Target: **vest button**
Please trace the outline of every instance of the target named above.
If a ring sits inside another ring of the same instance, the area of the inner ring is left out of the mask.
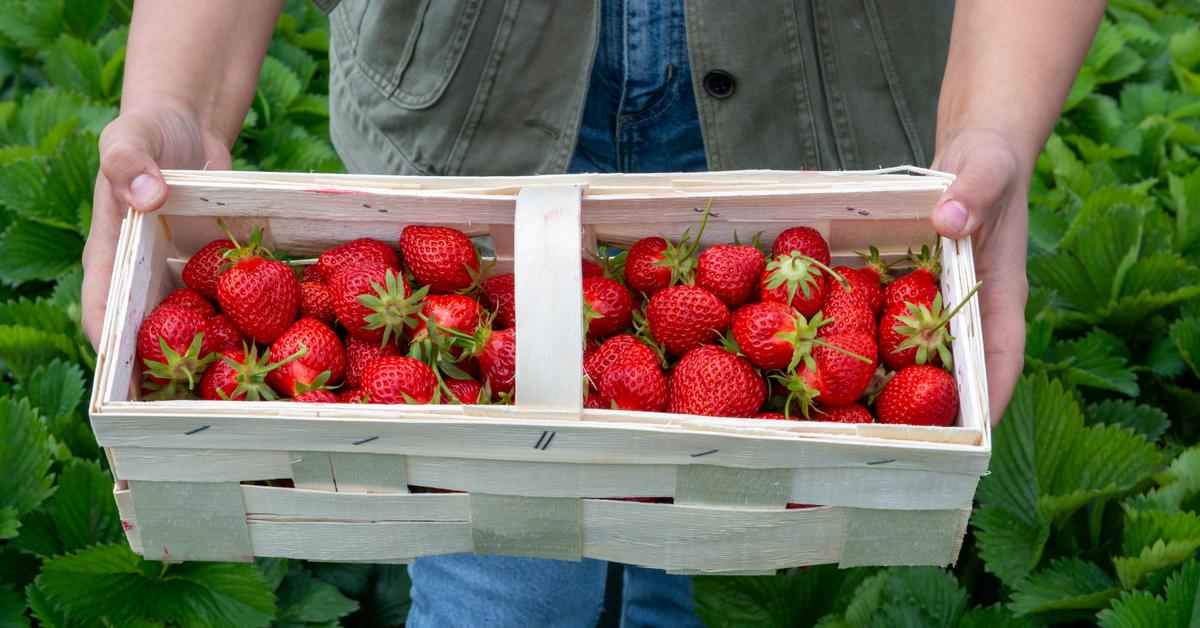
[[[706,74],[703,80],[703,85],[706,92],[711,96],[718,99],[725,99],[732,95],[736,84],[734,77],[729,73],[723,70],[717,69],[711,71]]]

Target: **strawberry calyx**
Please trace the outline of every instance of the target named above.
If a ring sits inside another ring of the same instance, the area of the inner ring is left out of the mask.
[[[711,198],[705,207],[700,225],[694,239],[690,236],[690,227],[685,229],[677,245],[664,237],[667,242],[667,246],[662,253],[662,258],[653,263],[657,266],[670,267],[672,275],[668,286],[681,284],[693,285],[698,258],[697,254],[702,236],[711,212],[712,202]]]
[[[248,401],[273,400],[277,397],[275,392],[266,382],[267,375],[278,368],[302,357],[307,354],[307,348],[302,347],[286,358],[277,362],[270,362],[270,349],[266,349],[260,356],[257,345],[250,343],[244,349],[242,363],[223,353],[220,357],[233,371],[232,378],[237,385],[231,395],[218,386],[217,392],[221,398],[227,400],[243,398]]]
[[[954,337],[950,334],[948,324],[952,317],[958,313],[978,290],[982,283],[976,283],[960,303],[948,312],[943,308],[940,290],[935,297],[931,308],[921,304],[905,303],[909,314],[895,317],[899,324],[894,327],[896,332],[906,337],[892,352],[897,353],[916,347],[915,364],[922,365],[931,363],[935,353],[947,370],[953,368],[953,355],[950,347]]]
[[[936,280],[940,277],[942,269],[941,262],[942,246],[940,238],[935,241],[934,247],[931,249],[929,245],[923,245],[919,253],[915,253],[909,248],[908,255],[902,260],[912,265],[914,272],[926,271]]]
[[[152,392],[147,399],[179,399],[186,395],[187,391],[195,387],[196,379],[215,358],[215,354],[210,352],[202,355],[205,332],[197,332],[184,352],[180,353],[171,348],[163,337],[159,335],[159,342],[164,361],[160,362],[148,359],[142,360],[146,368],[143,372],[147,379],[145,387]],[[186,387],[180,386],[186,382]]]
[[[819,390],[798,374],[794,372],[776,374],[772,376],[774,380],[782,384],[787,392],[783,405],[783,414],[789,421],[792,417],[791,411],[794,405],[799,408],[801,415],[806,419],[810,418],[810,413],[819,406],[815,399],[821,394]]]
[[[313,381],[307,383],[300,381],[295,383],[293,397],[297,397],[305,393],[321,390],[335,390],[339,386],[330,386],[326,385],[331,375],[331,371],[327,370],[318,375]]]
[[[787,293],[787,302],[791,303],[798,291],[807,299],[811,298],[812,290],[819,286],[819,278],[822,273],[835,279],[847,290],[851,289],[848,281],[834,270],[816,259],[797,253],[789,253],[776,256],[772,261],[768,262],[765,268],[768,273],[768,277],[765,287],[771,291],[786,285]]]
[[[642,310],[635,308],[632,312],[632,321],[633,335],[655,352],[660,368],[667,369],[669,365],[665,347],[655,339],[650,329],[648,320]],[[738,353],[740,348],[732,352]]]
[[[396,270],[386,270],[384,286],[372,280],[371,287],[375,294],[362,294],[357,296],[357,302],[373,312],[363,318],[365,330],[384,329],[381,346],[386,344],[394,338],[398,340],[406,327],[415,328],[423,305],[422,300],[428,292],[428,286],[423,286],[409,295],[405,296],[405,286]]]
[[[859,269],[881,286],[891,282],[894,277],[892,272],[892,268],[897,262],[887,262],[883,260],[876,246],[870,245],[867,252],[857,252],[863,263],[863,267]]]
[[[222,257],[225,262],[224,268],[235,264],[240,261],[254,257],[260,257],[266,259],[276,259],[275,254],[262,245],[263,231],[261,227],[254,227],[249,240],[244,246],[235,238],[222,219],[218,218],[217,223],[229,241],[233,243],[233,248],[224,250]]]

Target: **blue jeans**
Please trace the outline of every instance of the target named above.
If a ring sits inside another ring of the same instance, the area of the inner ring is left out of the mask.
[[[690,75],[682,0],[602,0],[600,41],[594,63],[577,146],[570,167],[571,172],[674,172],[706,170],[706,159]],[[489,627],[594,626],[600,616],[607,571],[607,563],[589,558],[577,562],[456,554],[418,559],[409,569],[412,580],[412,605],[407,625],[415,628],[452,626]],[[662,571],[625,565],[621,617],[622,627],[700,626],[690,595],[690,577],[669,575]]]

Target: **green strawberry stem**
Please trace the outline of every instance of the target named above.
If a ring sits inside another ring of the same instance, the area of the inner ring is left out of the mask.
[[[235,263],[243,259],[256,256],[262,257],[266,259],[277,259],[274,253],[261,245],[263,231],[261,227],[256,227],[252,230],[250,239],[246,246],[242,246],[221,218],[217,218],[217,222],[220,228],[227,238],[234,244],[234,248],[223,251],[223,257],[231,263]]]
[[[397,339],[401,336],[405,327],[415,328],[417,324],[416,317],[422,309],[422,300],[428,292],[428,286],[423,286],[406,297],[400,278],[393,269],[386,270],[384,286],[372,281],[370,286],[376,293],[358,295],[357,300],[360,304],[374,312],[364,318],[366,330],[384,329],[381,346],[386,345],[393,337]]]
[[[966,304],[976,293],[982,284],[978,281],[958,304],[950,312],[944,312],[942,305],[942,296],[940,292],[935,296],[932,308],[906,302],[910,315],[897,317],[901,325],[896,325],[893,330],[908,337],[891,352],[898,353],[916,346],[917,350],[915,358],[916,364],[925,364],[929,362],[931,352],[936,351],[946,369],[953,369],[953,355],[949,347],[954,339],[947,327],[948,323]],[[940,312],[936,317],[934,311]]]

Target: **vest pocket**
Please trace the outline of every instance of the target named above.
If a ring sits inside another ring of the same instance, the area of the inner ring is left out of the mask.
[[[355,64],[362,74],[385,96],[398,105],[410,109],[423,109],[433,106],[444,93],[460,64],[481,10],[483,0],[343,0],[331,14],[331,22],[346,41],[350,42]]]

